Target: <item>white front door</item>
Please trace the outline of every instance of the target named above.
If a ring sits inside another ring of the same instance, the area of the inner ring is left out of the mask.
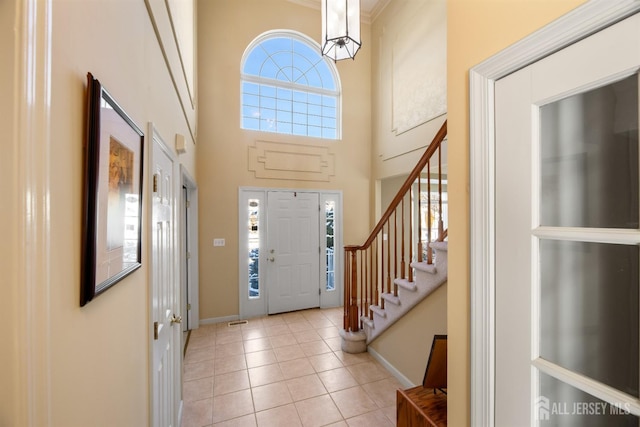
[[[267,267],[268,311],[271,314],[316,307],[320,306],[320,265],[319,220],[319,193],[284,191],[270,191],[268,195],[268,209],[267,244],[268,252],[266,255]]]
[[[639,425],[640,337],[640,186],[638,136],[639,111],[640,15],[636,15],[593,35],[496,82],[495,229],[495,426],[551,425],[556,426]]]
[[[150,132],[153,136],[151,169],[152,175],[150,179],[152,204],[151,237],[151,304],[153,332],[153,343],[152,388],[153,392],[152,413],[152,426],[157,427],[179,427],[181,396],[181,362],[180,341],[181,327],[176,324],[180,322],[179,309],[179,282],[177,272],[177,243],[175,214],[176,200],[175,172],[173,157],[155,132]]]

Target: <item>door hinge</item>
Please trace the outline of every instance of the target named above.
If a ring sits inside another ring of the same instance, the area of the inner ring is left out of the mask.
[[[191,254],[188,250],[186,253],[186,258],[187,260],[191,258]]]
[[[319,288],[318,291],[319,291],[319,295],[321,295],[321,288]]]
[[[159,336],[159,322],[155,321],[154,324],[154,340],[158,340]]]
[[[154,174],[153,177],[153,193],[157,193],[158,191],[158,174]]]
[[[188,199],[186,202],[186,208],[190,208],[190,202]]]
[[[187,303],[187,309],[188,311],[191,310],[191,304],[189,303]]]

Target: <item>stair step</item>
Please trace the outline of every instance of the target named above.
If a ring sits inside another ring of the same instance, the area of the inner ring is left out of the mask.
[[[430,245],[431,248],[436,250],[437,251],[441,251],[448,252],[448,242],[446,241],[442,241],[444,242],[432,242]]]
[[[370,308],[371,312],[372,311],[379,316],[386,319],[387,315],[386,311],[377,305],[371,305]]]
[[[411,268],[432,274],[436,274],[437,272],[436,265],[434,264],[428,264],[424,261],[422,262],[412,262],[411,264]]]
[[[400,298],[396,296],[395,296],[391,293],[385,293],[381,294],[381,296],[384,300],[395,305],[400,305]]]
[[[361,316],[360,319],[362,323],[367,325],[370,328],[374,329],[374,322],[367,316]]]
[[[415,282],[411,282],[406,279],[394,279],[394,284],[398,285],[398,286],[411,291],[416,291],[417,287],[416,283]]]

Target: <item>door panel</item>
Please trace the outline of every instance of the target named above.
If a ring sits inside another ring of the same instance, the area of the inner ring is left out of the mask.
[[[268,192],[268,233],[267,274],[268,310],[270,314],[315,307],[319,306],[320,281],[319,242],[319,197],[317,193],[278,192]]]
[[[181,374],[180,337],[181,329],[175,322],[178,311],[179,282],[176,269],[177,252],[176,248],[175,217],[176,196],[175,191],[174,161],[161,143],[154,136],[152,159],[152,216],[151,277],[152,320],[154,329],[152,386],[153,390],[153,427],[179,426],[179,409],[181,400]]]
[[[610,412],[587,423],[574,409],[580,405],[599,402],[639,414],[638,387],[640,356],[638,349],[640,259],[638,144],[638,69],[640,65],[640,15],[636,15],[496,82],[496,202],[495,415],[496,425],[555,425],[638,425],[638,418],[625,416],[609,417]]]

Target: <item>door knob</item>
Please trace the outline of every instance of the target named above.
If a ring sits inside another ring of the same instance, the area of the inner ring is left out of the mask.
[[[274,257],[270,257],[269,259],[268,257],[268,261],[273,262],[275,261],[275,258]]]
[[[170,319],[170,323],[172,324],[177,323],[181,323],[182,319],[182,317],[181,316],[177,316],[174,314],[173,314]]]

